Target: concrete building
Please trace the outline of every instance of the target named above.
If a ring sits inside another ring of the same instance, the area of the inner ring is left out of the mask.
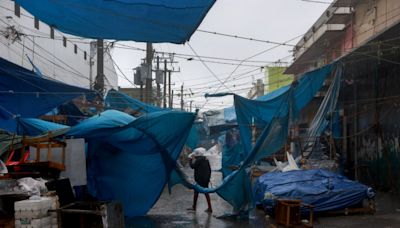
[[[400,134],[400,94],[398,89],[400,85],[400,80],[398,76],[400,72],[400,0],[335,0],[312,27],[306,33],[294,50],[294,62],[285,72],[298,76],[303,73],[337,60],[344,68],[338,106],[342,136],[336,139],[336,143],[340,145],[341,161],[344,173],[348,176],[357,179],[378,189],[389,190],[400,190],[400,146],[399,142]],[[303,113],[303,119],[311,119],[321,99],[317,97]]]
[[[30,60],[39,68],[42,74],[48,77],[68,84],[89,88],[91,83],[93,84],[96,74],[96,48],[91,44],[92,40],[65,34],[40,21],[21,7],[16,2],[9,0],[2,0],[0,3],[0,57],[28,69],[33,70]],[[105,83],[106,89],[117,88],[118,84],[117,76],[110,53],[111,49],[107,48],[104,57],[104,65]]]

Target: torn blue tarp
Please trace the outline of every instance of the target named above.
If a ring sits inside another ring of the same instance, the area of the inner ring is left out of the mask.
[[[144,113],[148,113],[155,112],[163,110],[162,108],[147,104],[133,98],[124,93],[116,91],[117,90],[110,90],[107,94],[105,101],[106,108],[108,109],[112,109],[139,115]]]
[[[182,150],[196,115],[191,113],[172,111],[163,111],[150,113],[137,118],[115,110],[109,110],[90,118],[71,128],[67,136],[85,138],[88,144],[87,161],[88,188],[90,194],[100,200],[117,200],[123,204],[125,215],[130,217],[145,215],[158,199]]]
[[[304,204],[314,205],[314,212],[322,212],[338,210],[353,206],[359,204],[365,199],[371,199],[374,195],[373,190],[367,186],[350,180],[343,176],[324,170],[302,170],[286,172],[275,172],[265,174],[257,179],[254,185],[254,195],[256,203],[264,206],[267,210],[271,211],[274,206],[274,199],[300,199]]]
[[[62,104],[76,97],[83,95],[90,97],[94,96],[93,91],[86,89],[68,85],[63,83],[48,79],[37,77],[37,75],[33,72],[0,58],[0,128],[12,132],[16,132],[16,117],[30,118],[34,118],[44,114],[52,110]]]
[[[235,108],[237,115],[241,138],[242,143],[246,141],[244,152],[245,159],[240,163],[239,169],[233,172],[225,178],[220,186],[210,189],[205,189],[194,183],[190,183],[179,169],[175,169],[171,177],[170,186],[177,183],[181,183],[200,192],[215,192],[233,206],[235,210],[247,210],[253,207],[253,196],[250,181],[250,167],[255,162],[280,150],[287,141],[290,124],[298,114],[298,113],[314,96],[321,87],[325,79],[332,71],[333,65],[328,65],[324,67],[308,73],[301,78],[298,83],[294,83],[283,90],[277,92],[272,96],[264,101],[256,100],[251,100],[235,95]],[[259,129],[257,141],[256,140],[254,147],[251,142],[252,137],[251,132],[251,126],[253,119]]]
[[[66,33],[83,37],[102,39],[127,40],[157,43],[161,42],[182,43],[188,41],[216,0],[192,0],[188,1],[176,0],[171,0],[167,1],[163,0],[69,0],[65,1],[61,0],[16,0],[16,2],[33,15],[49,25]]]

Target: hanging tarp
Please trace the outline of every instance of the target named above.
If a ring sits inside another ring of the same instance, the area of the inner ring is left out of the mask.
[[[256,203],[264,206],[267,211],[272,211],[274,206],[274,199],[291,199],[295,200],[300,199],[304,204],[314,205],[314,212],[322,212],[339,210],[359,204],[365,199],[371,199],[374,195],[373,190],[367,186],[351,180],[343,176],[324,170],[302,170],[286,172],[274,172],[265,174],[257,179],[254,185],[254,194]]]
[[[169,111],[155,112],[136,118],[125,113],[114,110],[109,110],[84,121],[72,128],[67,134],[69,136],[85,138],[88,143],[87,162],[88,187],[90,194],[101,200],[117,200],[123,204],[125,215],[130,217],[145,215],[158,199],[164,187],[184,145],[196,115],[192,113]]]
[[[86,89],[68,85],[63,83],[48,79],[37,77],[35,73],[10,62],[0,58],[0,129],[4,129],[13,132],[17,131],[15,117],[34,118],[44,114],[50,111],[69,100],[82,95],[91,96],[95,94],[91,91]]]
[[[40,135],[44,134],[48,132],[58,132],[62,131],[66,132],[70,127],[68,126],[52,122],[46,121],[40,119],[34,118],[18,118],[17,120],[18,124],[17,131],[19,135],[37,136]]]
[[[250,166],[255,162],[266,156],[273,154],[282,148],[287,141],[290,122],[297,116],[299,111],[307,105],[321,87],[327,76],[331,73],[333,66],[329,65],[306,74],[296,83],[274,92],[269,98],[264,101],[256,100],[251,100],[235,95],[235,109],[237,114],[240,131],[245,131],[240,133],[242,142],[246,141],[245,158],[241,163],[239,169],[233,172],[225,178],[220,186],[212,189],[206,189],[189,182],[182,172],[177,167],[171,175],[170,186],[180,182],[189,188],[193,188],[200,192],[215,192],[234,207],[235,210],[246,210],[253,207],[253,198],[250,181]],[[254,146],[251,145],[251,126],[253,119],[255,124],[261,129]]]
[[[282,102],[286,100],[293,89],[294,102],[292,111],[296,113],[307,105],[321,88],[327,76],[331,74],[332,68],[332,64],[331,64],[316,70],[304,74],[297,83],[290,86],[286,86],[256,100],[251,100],[235,95],[234,97],[234,101],[237,118],[237,122],[240,130],[241,138],[245,149],[246,155],[250,153],[252,146],[251,147],[252,142],[251,125],[254,124],[259,131],[265,128],[271,121],[274,118],[283,116],[289,114],[289,102]]]
[[[158,43],[160,42],[185,43],[191,36],[200,24],[207,13],[216,0],[192,0],[188,1],[176,0],[65,0],[16,0],[16,2],[33,15],[47,24],[63,32],[74,35],[90,38],[104,39],[127,40]]]
[[[162,108],[147,104],[133,98],[124,93],[116,91],[117,90],[110,90],[107,94],[105,101],[106,107],[108,109],[112,109],[139,115],[141,114],[155,112],[163,110]]]

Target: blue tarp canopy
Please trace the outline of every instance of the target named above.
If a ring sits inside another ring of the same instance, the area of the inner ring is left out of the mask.
[[[155,112],[136,118],[125,113],[114,110],[109,110],[84,121],[72,128],[67,134],[69,136],[85,138],[88,143],[87,160],[88,189],[91,195],[101,200],[116,200],[122,202],[126,216],[141,216],[146,214],[159,198],[183,147],[195,118],[195,114],[175,111],[163,111]]]
[[[121,111],[126,112],[135,112],[139,114],[140,113],[149,113],[163,110],[162,108],[147,104],[135,99],[134,99],[126,94],[112,89],[108,92],[105,100],[105,104],[107,109],[112,109]]]
[[[16,0],[16,2],[40,20],[66,33],[83,37],[101,39],[129,40],[141,42],[150,42],[157,43],[161,42],[180,43],[186,43],[200,24],[207,13],[216,0],[192,0],[188,1],[178,0],[76,0]]]
[[[34,118],[47,113],[65,102],[82,95],[94,96],[93,91],[86,89],[68,85],[63,83],[37,76],[34,72],[28,70],[10,62],[0,58],[0,128],[12,132],[16,132],[16,117],[30,118]]]
[[[41,135],[48,132],[53,131],[67,130],[71,127],[68,126],[39,119],[33,118],[19,118],[17,119],[18,125],[18,129],[17,133],[20,135],[24,135],[33,136]]]
[[[255,162],[278,151],[287,141],[290,124],[298,114],[301,109],[310,102],[322,85],[327,76],[331,74],[333,65],[328,65],[324,67],[305,74],[299,81],[277,92],[272,96],[265,100],[251,100],[235,95],[235,108],[242,142],[244,147],[244,159],[240,164],[239,169],[228,175],[220,186],[210,189],[203,188],[196,184],[190,183],[181,170],[175,169],[171,177],[170,186],[181,183],[190,188],[193,188],[200,192],[215,192],[233,206],[235,210],[244,210],[252,208],[254,202],[251,188],[249,168]],[[254,146],[250,144],[252,137],[250,129],[253,118],[256,125],[261,131]]]
[[[274,206],[273,197],[284,199],[301,199],[304,204],[314,205],[314,212],[321,212],[338,210],[353,206],[363,201],[374,196],[373,190],[365,185],[350,180],[343,176],[324,170],[299,170],[297,171],[268,173],[258,178],[254,185],[254,190],[255,200],[257,204],[262,204],[267,210],[271,210]]]

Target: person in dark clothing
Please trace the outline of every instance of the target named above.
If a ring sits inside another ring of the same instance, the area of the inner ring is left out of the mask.
[[[201,187],[208,188],[209,183],[210,181],[211,173],[211,169],[210,164],[208,160],[204,155],[205,148],[196,148],[190,157],[190,167],[195,170],[194,171],[194,178],[197,184],[201,186]],[[207,200],[208,208],[205,212],[212,213],[212,210],[210,197],[208,193],[204,193]],[[193,205],[191,209],[195,211],[196,210],[198,195],[200,194],[195,190],[194,192]]]

